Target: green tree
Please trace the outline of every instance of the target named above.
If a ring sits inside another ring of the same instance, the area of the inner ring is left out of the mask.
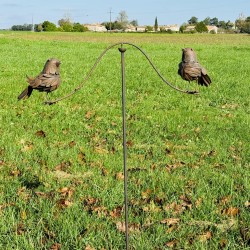
[[[208,30],[205,24],[203,23],[205,22],[200,22],[198,23],[197,23],[195,27],[196,31],[200,33],[207,32],[208,32]]]
[[[206,17],[203,21],[205,25],[210,25],[210,19],[211,21],[210,17]]]
[[[44,21],[42,25],[43,31],[57,31],[57,28],[55,24],[48,21]]]
[[[73,31],[73,24],[69,18],[64,18],[66,19],[61,19],[58,21],[58,25],[60,26],[62,31],[69,32]]]
[[[218,27],[224,29],[226,29],[227,25],[226,27],[226,22],[224,21],[219,21],[218,23]]]
[[[158,21],[156,16],[154,26],[154,31],[157,32],[158,30]]]
[[[198,18],[194,16],[192,17],[188,20],[188,22],[190,25],[194,25],[198,23]]]
[[[84,32],[88,30],[88,29],[81,24],[79,23],[74,23],[73,28],[73,30],[71,31],[76,32]]]
[[[214,17],[215,18],[210,19],[210,25],[218,26],[219,22],[218,18]]]
[[[129,23],[132,25],[136,27],[137,25],[138,27],[138,21],[137,20],[133,20]]]
[[[145,31],[146,32],[152,32],[153,31],[153,27],[151,26],[146,26]]]
[[[43,24],[35,24],[34,26],[34,30],[37,32],[41,32],[43,28],[42,25]]]
[[[181,25],[179,29],[180,34],[181,33],[184,33],[186,26],[185,25]]]

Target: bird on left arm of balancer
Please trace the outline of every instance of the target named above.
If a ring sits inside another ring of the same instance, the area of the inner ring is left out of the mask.
[[[27,75],[27,81],[29,84],[27,88],[18,96],[18,100],[20,100],[24,98],[29,98],[32,93],[33,89],[35,89],[39,91],[40,92],[46,92],[47,94],[57,89],[60,85],[61,80],[60,77],[60,66],[61,62],[57,59],[53,58],[49,58],[46,62],[42,71],[39,75],[34,78],[28,77]]]

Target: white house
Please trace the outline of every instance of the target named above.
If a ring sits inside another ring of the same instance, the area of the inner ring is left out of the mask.
[[[160,29],[166,30],[164,31],[170,30],[174,32],[178,32],[180,28],[181,27],[177,24],[172,24],[174,25],[160,25],[159,28]]]
[[[84,26],[88,28],[89,31],[100,32],[106,32],[107,30],[105,26],[98,23],[94,24],[84,24]]]

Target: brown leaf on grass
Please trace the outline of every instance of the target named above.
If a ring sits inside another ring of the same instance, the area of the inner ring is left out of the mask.
[[[70,146],[68,147],[72,147],[76,145],[76,142],[74,141],[71,141],[71,143],[70,141],[68,145]]]
[[[175,169],[185,166],[185,162],[179,161],[181,162],[177,162],[173,164],[167,164],[166,166],[166,170],[170,173],[174,171]]]
[[[108,174],[108,170],[106,168],[102,167],[101,170],[103,176],[107,176]]]
[[[96,249],[92,247],[89,245],[88,244],[85,248],[85,250],[96,250]]]
[[[128,231],[131,232],[139,232],[140,230],[140,224],[132,223],[131,222],[128,226]],[[116,223],[116,227],[119,232],[123,232],[123,234],[126,230],[126,227],[125,222],[119,222],[121,221],[117,222]]]
[[[223,210],[222,213],[223,215],[232,216],[237,216],[239,214],[240,210],[238,208],[234,207],[230,207],[228,208]]]
[[[188,198],[186,196],[182,195],[181,197],[180,195],[180,200],[182,200],[182,203],[181,204],[183,208],[193,209],[192,208],[192,201]]]
[[[246,208],[250,208],[250,201],[246,201],[244,204]]]
[[[124,180],[124,176],[123,172],[118,172],[117,174],[116,172],[115,178],[118,180]]]
[[[109,152],[107,149],[100,145],[99,145],[95,147],[95,152],[99,154],[108,154]]]
[[[203,199],[202,198],[198,198],[195,202],[195,207],[198,208],[201,206]]]
[[[89,197],[83,200],[84,207],[85,206],[91,206],[99,203],[101,201],[97,198],[91,197]]]
[[[44,131],[42,130],[37,131],[35,134],[37,137],[42,137],[42,138],[46,137],[46,135]]]
[[[6,208],[10,206],[14,206],[17,204],[13,203],[7,203],[3,204],[0,204],[0,212]]]
[[[220,205],[226,205],[231,201],[232,197],[229,195],[227,196],[225,196],[220,199],[219,202]]]
[[[50,248],[50,250],[60,250],[61,248],[61,244],[57,243],[54,243]]]
[[[92,208],[92,212],[97,213],[98,216],[101,217],[105,216],[105,218],[108,214],[108,211],[106,207],[102,206],[96,206]]]
[[[82,152],[81,151],[78,155],[78,158],[79,162],[85,164],[86,162],[86,154]]]
[[[55,193],[51,191],[52,192],[45,192],[35,191],[35,194],[39,197],[49,199],[47,198],[52,198],[56,195],[53,194]]]
[[[25,144],[21,150],[23,152],[31,151],[32,150],[34,146],[33,143],[29,142],[26,143],[28,144]]]
[[[119,206],[115,208],[111,211],[109,213],[112,218],[120,218],[122,215],[123,211],[123,207]]]
[[[67,161],[63,162],[54,167],[55,170],[60,170],[64,171],[68,169],[71,165],[71,162],[70,161]]]
[[[127,147],[130,148],[135,144],[131,141],[133,140],[128,140],[126,143]]]
[[[16,170],[12,170],[10,173],[11,176],[17,177],[21,175],[21,171],[18,169],[14,169]]]
[[[220,240],[220,248],[225,248],[227,244],[227,239],[224,238]]]
[[[165,224],[169,226],[175,225],[179,223],[180,219],[178,218],[167,218],[161,221],[161,224]]]
[[[173,211],[174,214],[181,214],[184,210],[182,206],[182,205],[176,203],[176,202],[172,202],[174,203],[168,204],[164,207],[164,210],[168,212],[169,211]]]
[[[16,232],[18,235],[21,235],[26,232],[26,229],[24,224],[22,223],[20,223],[17,225]]]
[[[72,197],[72,196],[75,191],[74,189],[68,187],[64,187],[58,190],[58,191],[61,195],[61,196],[69,198]]]
[[[152,192],[153,191],[149,189],[145,189],[147,190],[141,192],[142,199],[148,199],[150,196]]]
[[[176,247],[176,246],[178,242],[175,238],[174,240],[172,240],[164,244],[169,248],[173,248]]]
[[[212,233],[209,231],[208,231],[205,233],[198,236],[200,237],[198,237],[200,241],[204,242],[210,240],[212,237]]]
[[[91,111],[87,111],[85,115],[85,118],[88,120],[95,114]]]
[[[66,199],[61,199],[57,201],[57,205],[61,208],[65,208],[69,207],[73,205],[73,202],[70,201]]]

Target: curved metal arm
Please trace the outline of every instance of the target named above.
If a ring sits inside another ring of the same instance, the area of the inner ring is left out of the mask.
[[[85,77],[83,80],[83,82],[71,92],[63,97],[59,98],[55,100],[49,101],[44,102],[44,103],[49,105],[54,104],[69,97],[74,94],[83,87],[84,83],[90,78],[93,72],[104,55],[112,48],[116,46],[126,44],[131,46],[139,50],[146,58],[152,67],[158,75],[162,80],[165,83],[170,87],[176,90],[177,91],[188,94],[198,94],[199,92],[195,90],[193,91],[183,90],[178,88],[174,86],[165,79],[162,75],[157,69],[153,63],[144,51],[139,47],[138,46],[128,42],[121,42],[111,45],[105,49],[97,59],[95,63],[89,72]]]

